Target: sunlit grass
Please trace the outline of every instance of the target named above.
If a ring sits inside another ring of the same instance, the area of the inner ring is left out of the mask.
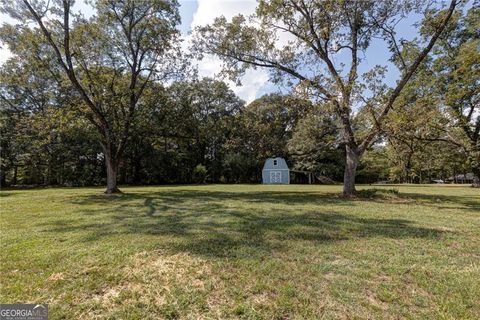
[[[365,192],[370,197],[348,200],[338,196],[341,186],[319,186],[207,185],[203,186],[142,187],[124,187],[122,195],[105,196],[100,188],[9,190],[0,192],[1,210],[0,299],[2,303],[24,302],[49,304],[51,319],[121,318],[126,319],[157,318],[323,318],[416,318],[480,318],[480,192],[465,186],[376,186],[381,189],[398,189],[399,195],[392,192]]]

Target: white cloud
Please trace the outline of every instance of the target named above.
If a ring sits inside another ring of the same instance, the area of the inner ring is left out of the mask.
[[[1,42],[0,45],[1,46],[3,47],[0,47],[0,66],[8,60],[12,55],[12,54],[8,48],[4,45]]]
[[[12,55],[12,54],[8,48],[4,43],[0,41],[0,66],[8,60]],[[4,23],[11,23],[15,21],[12,19],[7,15],[3,13],[0,13],[0,25],[2,25]]]
[[[228,19],[229,19],[238,14],[249,15],[253,13],[256,7],[256,0],[197,0],[198,4],[198,8],[193,17],[192,23],[191,24],[192,28],[198,26],[208,24],[213,22],[216,17],[223,15]]]
[[[196,27],[212,23],[216,17],[225,16],[228,20],[239,14],[247,16],[254,13],[257,4],[255,0],[197,0],[198,4],[197,10],[193,16],[191,24],[192,31]],[[254,100],[262,87],[268,83],[268,74],[266,70],[259,69],[255,70],[248,70],[242,79],[242,86],[237,86],[232,82],[229,83],[233,91],[248,103]],[[198,62],[198,69],[200,77],[213,77],[221,71],[222,63],[219,58],[211,56],[206,56],[203,60]]]
[[[247,16],[254,13],[257,4],[255,0],[197,0],[198,6],[191,23],[192,30],[197,26],[213,23],[214,19],[222,15],[229,19],[236,15],[241,14]],[[267,71],[263,69],[248,70],[242,80],[242,86],[237,86],[232,82],[229,83],[233,91],[243,99],[248,102],[252,101],[256,98],[258,93],[268,84],[269,77]],[[209,56],[198,62],[198,69],[200,77],[215,77],[221,70],[222,63],[220,58]],[[86,17],[91,16],[93,10],[84,3],[84,1],[79,1],[75,9],[82,12]],[[6,61],[11,55],[10,51],[5,46],[0,49],[0,65]],[[186,41],[183,42],[182,47],[186,49],[189,42],[190,36],[186,36]],[[10,18],[0,13],[0,19],[2,22]],[[280,35],[280,40],[283,40],[284,36]]]

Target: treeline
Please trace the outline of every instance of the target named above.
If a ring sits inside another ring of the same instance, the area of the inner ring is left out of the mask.
[[[431,6],[429,1],[419,3],[372,1],[313,1],[299,5],[294,1],[262,1],[252,17],[256,24],[252,25],[241,14],[229,20],[220,17],[211,24],[195,28],[189,50],[181,45],[179,5],[176,0],[108,0],[90,1],[95,14],[88,18],[74,12],[73,1],[3,1],[0,8],[16,22],[0,26],[0,41],[10,49],[12,56],[0,68],[1,163],[0,178],[1,185],[65,185],[78,186],[106,184],[106,193],[120,192],[117,184],[153,184],[219,182],[228,183],[259,182],[264,159],[274,156],[285,157],[293,171],[292,182],[307,182],[306,173],[313,173],[316,182],[343,181],[343,195],[356,195],[355,184],[389,180],[395,182],[428,182],[470,172],[474,186],[480,187],[480,8],[477,0],[470,4],[456,0]],[[222,61],[221,75],[238,82],[248,69],[265,68],[273,84],[281,84],[291,92],[287,95],[273,94],[264,96],[247,105],[222,81],[198,78],[193,57],[200,59],[208,55],[216,56]],[[398,38],[396,32],[401,19],[415,12],[425,12],[422,21],[415,26],[418,36],[410,40]],[[362,63],[372,51],[369,45],[378,41],[385,44],[389,52],[389,65],[373,65],[365,72]],[[386,75],[389,68],[398,69],[399,77],[395,83],[387,83]],[[279,41],[278,34],[288,32],[295,39],[286,44]]]
[[[207,79],[199,81],[175,83],[167,88],[157,85],[142,99],[132,128],[129,142],[120,163],[118,177],[120,184],[148,184],[210,182],[259,182],[264,159],[275,155],[288,157],[287,145],[298,122],[311,108],[311,103],[299,99],[273,94],[262,98],[246,106],[244,102],[232,92],[224,82]],[[77,107],[67,107],[61,99],[49,99],[47,104],[36,101],[37,108],[32,104],[17,106],[12,105],[2,111],[2,185],[66,185],[77,186],[105,184],[106,173],[103,151],[93,126],[76,112]],[[13,93],[13,85],[7,88]],[[35,95],[35,100],[39,99],[40,95]]]
[[[261,181],[261,170],[265,159],[274,156],[285,157],[291,168],[298,171],[312,172],[316,178],[314,182],[342,181],[344,166],[344,151],[337,119],[327,112],[325,107],[291,95],[270,94],[262,97],[247,105],[223,82],[209,79],[199,81],[177,82],[166,88],[158,85],[151,89],[140,104],[130,139],[119,167],[118,178],[120,184],[160,184],[213,182],[228,183],[255,183]],[[104,185],[106,177],[104,154],[95,130],[89,122],[79,115],[76,108],[69,105],[60,96],[43,99],[38,93],[30,97],[17,97],[23,104],[8,106],[2,110],[1,129],[1,185],[52,185],[75,186]],[[369,183],[381,180],[400,182],[428,182],[468,171],[464,153],[453,145],[442,141],[429,141],[407,136],[407,132],[403,131],[403,139],[398,133],[393,136],[384,136],[362,159],[357,177],[358,182]],[[410,114],[403,113],[402,125],[398,119],[396,124],[405,130],[405,124],[418,115],[413,107]],[[2,74],[4,89],[13,94],[16,86],[7,82],[9,74]],[[301,172],[292,174],[293,182],[307,183],[307,176]]]

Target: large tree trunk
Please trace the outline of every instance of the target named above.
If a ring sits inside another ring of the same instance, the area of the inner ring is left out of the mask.
[[[473,170],[472,171],[473,175],[472,187],[479,188],[480,188],[480,167],[475,167],[471,169]]]
[[[480,177],[476,175],[474,175],[472,186],[472,187],[476,188],[480,188]]]
[[[112,157],[111,153],[107,151],[105,154],[106,169],[107,175],[107,188],[105,192],[106,194],[119,193],[121,192],[117,185],[118,162],[114,157]]]
[[[359,159],[358,151],[356,147],[352,147],[347,144],[346,147],[346,159],[344,175],[343,196],[352,196],[356,194],[355,182],[356,170],[358,165]]]
[[[4,187],[7,186],[6,175],[6,173],[5,168],[1,168],[0,171],[0,187]]]
[[[17,185],[17,180],[18,166],[15,165],[14,168],[14,172],[13,176],[12,185]]]
[[[471,154],[471,159],[470,161],[472,169],[473,176],[472,187],[479,188],[480,188],[480,143],[476,141],[472,143],[473,145]]]

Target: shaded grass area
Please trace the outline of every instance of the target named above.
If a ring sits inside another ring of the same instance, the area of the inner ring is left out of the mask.
[[[479,318],[480,313],[480,195],[477,190],[462,186],[394,186],[400,193],[385,192],[388,196],[375,196],[376,192],[366,191],[369,197],[350,200],[339,197],[340,186],[323,186],[209,185],[205,186],[141,187],[124,188],[125,194],[106,196],[94,188],[0,191],[1,211],[0,302],[50,303],[51,319],[72,318],[222,318],[323,318],[327,319],[358,318]]]

